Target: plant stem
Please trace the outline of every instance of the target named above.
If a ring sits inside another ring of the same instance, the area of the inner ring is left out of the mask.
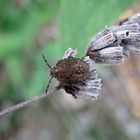
[[[49,91],[46,95],[46,93],[44,93],[40,95],[35,96],[30,99],[17,104],[11,107],[5,109],[1,111],[0,112],[0,117],[6,116],[5,115],[16,111],[17,110],[18,110],[34,102],[44,98],[51,94],[52,93],[56,92],[54,91],[56,90],[51,90],[53,91]]]

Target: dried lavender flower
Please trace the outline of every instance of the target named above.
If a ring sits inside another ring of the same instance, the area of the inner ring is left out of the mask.
[[[128,56],[128,54],[123,47],[119,46],[116,46],[112,44],[112,45],[109,46],[100,50],[96,51],[90,51],[86,54],[96,63],[105,64],[111,65],[114,64],[120,64],[124,62]]]
[[[124,62],[127,58],[129,54],[129,51],[135,51],[140,52],[140,13],[137,14],[125,20],[118,25],[113,26],[109,27],[106,27],[94,36],[89,43],[89,44],[86,51],[86,55],[89,56],[92,61],[96,63],[105,64],[120,64]]]
[[[98,96],[100,92],[102,84],[102,81],[98,76],[96,72],[96,70],[91,70],[90,73],[90,75],[88,79],[84,81],[82,85],[81,84],[77,84],[76,86],[78,90],[79,89],[76,94],[79,96],[82,96],[89,99],[97,99]]]

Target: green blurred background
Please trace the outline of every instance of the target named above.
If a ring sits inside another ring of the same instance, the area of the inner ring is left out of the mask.
[[[121,19],[140,11],[140,0],[55,0],[0,0],[0,108],[1,110],[8,107],[39,94],[43,93],[49,79],[49,70],[46,66],[42,58],[42,52],[45,56],[52,67],[58,60],[62,58],[64,51],[69,47],[74,49],[78,49],[78,57],[83,56],[87,45],[92,36],[106,25],[110,25],[115,23]],[[105,67],[101,66],[96,66],[100,75],[104,82],[102,92],[97,101],[92,101],[80,99],[76,100],[70,95],[64,93],[51,96],[46,99],[35,103],[21,110],[6,116],[4,118],[0,118],[0,140],[83,140],[139,140],[140,136],[140,62],[138,61],[140,58],[139,54],[131,54],[131,56],[125,64],[118,66]],[[51,87],[56,87],[56,81],[52,81]]]

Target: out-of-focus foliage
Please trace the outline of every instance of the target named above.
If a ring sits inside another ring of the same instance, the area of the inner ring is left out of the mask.
[[[88,0],[88,2],[84,0],[79,0],[77,1],[73,0],[67,1],[69,0],[62,0],[60,12],[60,17],[59,21],[60,29],[60,44],[63,45],[64,50],[68,47],[76,48],[81,52],[80,55],[84,52],[86,46],[89,41],[94,34],[107,25],[108,25],[117,18],[122,11],[131,4],[132,0],[122,0],[124,1],[116,0],[101,1],[97,0]]]
[[[36,0],[32,1],[28,0],[23,1],[13,0],[14,1],[6,0],[7,1],[2,0],[0,3],[0,13],[1,24],[0,28],[1,28],[0,48],[0,57],[2,58],[13,53],[19,53],[16,51],[21,51],[22,48],[28,47],[29,43],[34,39],[37,34],[38,30],[42,24],[49,21],[55,13],[57,9],[59,4],[59,0],[57,1],[52,1],[40,0],[42,1]]]
[[[52,0],[1,0],[0,3],[0,107],[1,109],[14,104],[22,100],[27,99],[44,91],[46,87],[49,76],[49,70],[43,61],[42,56],[43,52],[52,67],[56,62],[56,61],[62,57],[65,50],[69,47],[78,49],[78,54],[80,57],[84,55],[84,51],[88,42],[94,34],[105,26],[115,22],[125,9],[129,8],[132,4],[134,0]],[[133,139],[139,131],[134,129],[140,127],[135,125],[136,121],[131,118],[131,115],[126,113],[127,107],[121,107],[126,105],[119,96],[113,95],[112,91],[113,87],[117,92],[123,93],[121,89],[118,89],[114,79],[112,78],[114,80],[104,81],[106,86],[103,92],[107,98],[103,99],[101,98],[98,102],[78,101],[75,100],[68,95],[68,98],[60,95],[58,96],[50,97],[40,105],[35,108],[32,108],[14,113],[3,119],[0,118],[0,139],[6,140],[19,139],[28,139],[33,140],[37,139],[42,140],[46,139],[49,140],[61,139],[76,140],[89,140],[93,139],[100,140],[118,140]],[[108,79],[107,73],[103,70],[102,76]],[[113,69],[107,69],[108,74],[111,79],[110,71]],[[134,130],[134,133],[128,133],[130,130]],[[126,112],[120,116],[121,112]],[[131,122],[127,124],[127,120]],[[55,83],[51,85],[54,87]]]
[[[39,1],[37,0],[33,1],[27,0],[16,0],[12,1],[8,0],[6,1],[1,1],[0,4],[0,30],[1,28],[0,35],[0,56],[1,60],[5,61],[5,63],[6,69],[8,73],[8,77],[12,84],[12,87],[14,90],[23,91],[24,94],[26,94],[27,98],[41,91],[43,78],[45,74],[42,69],[40,64],[41,58],[42,47],[39,48],[38,43],[38,38],[37,38],[41,27],[45,24],[47,25],[56,15],[56,11],[58,10],[59,6],[59,1],[49,1],[43,0]],[[30,66],[33,69],[25,69]]]

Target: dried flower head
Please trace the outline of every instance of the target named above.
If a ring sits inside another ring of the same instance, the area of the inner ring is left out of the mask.
[[[121,24],[109,27],[106,27],[94,36],[89,43],[87,48],[86,55],[89,56],[92,61],[96,63],[105,64],[120,64],[124,62],[127,58],[129,55],[129,51],[135,51],[140,52],[140,13],[139,13],[135,15],[129,18],[128,18],[122,22],[121,23]]]
[[[88,51],[87,54],[95,63],[104,64],[120,64],[124,62],[128,56],[128,52],[122,47],[120,45],[116,46],[115,46],[112,44],[110,45],[106,48],[96,51]]]
[[[130,32],[129,38],[127,38],[122,41],[122,45],[127,49],[130,51],[140,52],[140,13],[138,13],[134,15],[121,22],[121,26],[128,26],[132,25],[137,24],[137,26],[138,26],[136,31],[132,32]]]
[[[89,65],[91,60],[87,58],[82,59],[73,57],[77,54],[77,51],[70,48],[64,53],[63,59],[59,60],[55,66],[53,67],[55,68],[51,68],[50,73],[51,76],[54,77],[60,82],[57,88],[58,89],[63,89],[69,94],[73,95],[73,97],[77,98],[77,96],[84,96],[88,98],[95,99],[97,98],[99,91],[100,89],[101,91],[101,79],[99,79],[97,74],[95,70],[91,70],[90,72],[90,67]]]
[[[99,78],[96,72],[96,70],[91,70],[90,73],[89,77],[84,81],[83,82],[82,84],[80,83],[76,85],[77,89],[78,89],[77,94],[77,95],[87,97],[85,98],[93,99],[97,99],[98,96],[100,92],[99,91],[101,90],[102,80],[100,79]]]
[[[117,41],[116,37],[117,37],[114,32],[113,32],[111,28],[107,27],[105,27],[102,31],[96,34],[90,42],[88,46],[87,53],[86,55],[89,56],[92,61],[96,63],[105,64],[120,64],[124,62],[128,55],[122,46],[121,47]]]

